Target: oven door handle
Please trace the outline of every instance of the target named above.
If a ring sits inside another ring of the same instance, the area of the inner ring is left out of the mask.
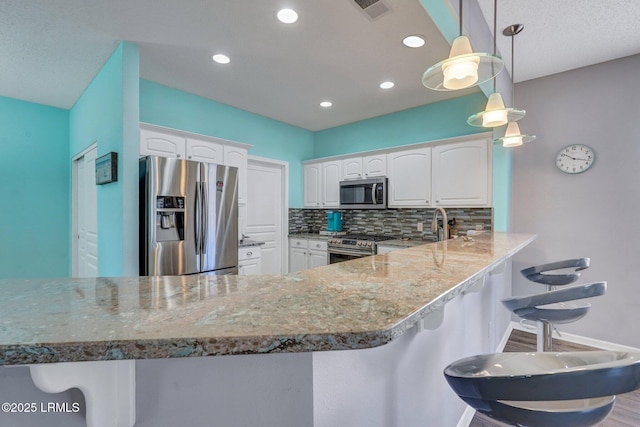
[[[329,255],[334,254],[340,255],[357,256],[370,256],[375,254],[372,252],[360,252],[345,250],[329,248],[328,251]]]

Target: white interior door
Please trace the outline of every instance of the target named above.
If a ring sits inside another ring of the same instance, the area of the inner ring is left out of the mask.
[[[74,277],[98,277],[98,271],[97,197],[97,191],[95,179],[95,162],[98,148],[94,146],[74,160],[74,197],[74,216],[75,220],[74,235],[76,246],[74,264]]]
[[[247,179],[247,215],[246,234],[252,239],[265,242],[261,249],[261,274],[281,274],[286,271],[285,238],[286,225],[288,221],[287,201],[286,192],[288,187],[287,180],[287,168],[285,163],[250,157],[248,162]]]

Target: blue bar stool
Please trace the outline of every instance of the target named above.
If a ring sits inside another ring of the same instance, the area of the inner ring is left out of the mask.
[[[540,427],[586,427],[595,425],[605,419],[613,408],[616,395],[640,389],[640,353],[617,351],[577,351],[579,352],[505,353],[478,355],[458,360],[444,369],[445,378],[455,393],[474,409],[496,420],[515,426]]]
[[[552,351],[552,332],[554,323],[567,323],[575,321],[585,316],[591,304],[584,302],[576,302],[568,303],[558,300],[555,305],[544,312],[540,309],[536,310],[531,309],[516,314],[525,319],[537,321],[537,351]],[[548,291],[552,291],[557,287],[568,285],[578,280],[580,276],[579,271],[587,269],[590,265],[590,258],[582,257],[583,258],[570,259],[538,265],[521,270],[521,274],[529,280],[546,286]],[[555,315],[559,316],[554,320],[549,318],[536,320],[536,316],[547,315]],[[571,273],[561,270],[573,270]],[[524,312],[529,316],[523,316]]]

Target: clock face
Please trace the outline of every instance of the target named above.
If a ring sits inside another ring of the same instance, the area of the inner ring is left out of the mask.
[[[595,156],[593,150],[588,146],[580,144],[573,144],[565,147],[558,152],[555,159],[556,165],[562,172],[574,174],[583,172],[590,168],[594,161]]]

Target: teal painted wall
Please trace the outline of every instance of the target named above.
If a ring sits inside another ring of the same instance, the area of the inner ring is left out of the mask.
[[[99,156],[112,151],[118,153],[118,182],[98,186],[98,271],[100,276],[117,276],[137,274],[137,204],[138,110],[138,47],[129,43],[120,43],[112,55],[95,77],[70,111],[70,136],[69,145],[73,156],[97,141]]]
[[[42,277],[64,277],[70,275],[70,256],[68,251],[70,239],[70,168],[68,142],[69,136],[68,111],[56,108],[8,98],[0,97],[0,189],[5,205],[0,214],[0,278]]]
[[[493,159],[493,223],[495,231],[509,231],[509,215],[511,195],[511,181],[513,152],[514,148],[505,148],[498,144],[494,144]],[[497,132],[503,137],[504,131],[501,130]]]
[[[299,161],[313,157],[314,136],[313,132],[274,120],[195,95],[181,91],[143,79],[140,83],[140,120],[144,122],[245,143],[254,145],[249,151],[250,155],[261,156],[289,162],[290,170],[290,207],[302,207],[302,169]]]
[[[315,136],[314,157],[323,157],[364,151],[424,142],[458,136],[484,132],[486,129],[469,126],[466,121],[469,116],[483,109],[486,103],[486,98],[481,92],[467,96],[414,108],[322,131],[317,132]]]

